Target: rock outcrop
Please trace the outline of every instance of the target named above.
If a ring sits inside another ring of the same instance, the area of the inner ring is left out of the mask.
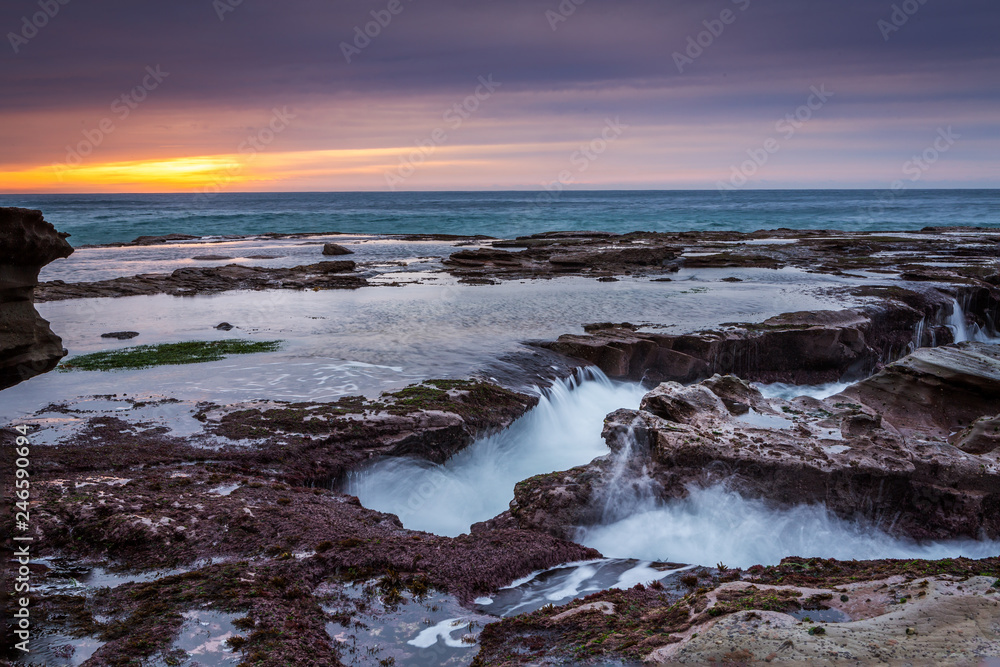
[[[586,335],[565,335],[553,342],[541,343],[548,349],[592,363],[612,378],[639,380],[652,384],[668,381],[691,383],[719,374],[733,374],[751,381],[815,384],[866,377],[882,365],[904,356],[917,342],[915,332],[919,330],[920,344],[954,342],[954,332],[944,324],[955,308],[955,296],[936,289],[918,291],[895,288],[867,288],[860,296],[883,296],[884,301],[846,310],[786,313],[757,324],[741,324],[720,330],[681,335],[669,335],[638,331],[635,326],[608,324],[588,326]],[[990,316],[1000,311],[1000,300],[988,288],[963,288],[961,296]]]
[[[340,260],[286,268],[257,267],[232,264],[220,267],[193,267],[177,269],[169,274],[143,274],[92,282],[68,283],[57,281],[42,283],[36,290],[37,301],[55,301],[80,298],[119,297],[142,295],[165,294],[180,296],[216,293],[233,290],[295,289],[357,289],[367,285],[367,280],[353,272],[358,268],[355,262]]]
[[[0,389],[8,388],[35,376],[52,370],[67,353],[60,339],[34,308],[34,293],[40,269],[56,259],[68,257],[74,250],[66,240],[67,234],[57,232],[53,226],[44,220],[41,211],[18,208],[0,208]]]
[[[528,277],[550,277],[558,275],[584,275],[604,277],[650,271],[674,271],[681,248],[664,242],[653,235],[638,233],[623,235],[593,232],[552,232],[517,239],[513,241],[496,241],[488,248],[462,250],[453,254],[443,262],[454,275],[466,279],[512,279]],[[504,248],[524,248],[518,252],[509,251]]]
[[[686,496],[690,487],[725,483],[744,496],[764,499],[780,507],[820,503],[845,519],[862,518],[896,534],[921,539],[1000,537],[1000,452],[996,447],[996,417],[1000,409],[1000,347],[966,342],[957,346],[920,350],[839,394],[823,401],[804,396],[790,401],[767,399],[739,378],[716,376],[696,385],[663,383],[643,399],[640,411],[620,410],[607,417],[604,436],[616,454],[575,470],[526,480],[517,486],[511,512],[519,525],[566,537],[574,535],[577,527],[600,521],[599,501],[609,495],[623,466],[643,470],[658,484],[653,492],[661,502]]]
[[[353,254],[355,252],[341,245],[334,243],[325,243],[323,250],[323,254],[327,256],[339,256]]]
[[[471,667],[516,667],[546,664],[581,664],[580,656],[587,655],[585,664],[712,665],[975,665],[1000,651],[996,623],[1000,610],[1000,589],[995,585],[1000,559],[921,561],[843,561],[789,558],[772,567],[755,566],[746,571],[686,570],[681,576],[682,589],[668,579],[649,585],[597,593],[562,607],[546,607],[534,613],[504,619],[486,626],[480,637],[481,650]]]

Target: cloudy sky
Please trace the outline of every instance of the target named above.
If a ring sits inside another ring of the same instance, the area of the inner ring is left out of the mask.
[[[900,178],[928,187],[1000,187],[1000,4],[992,0],[626,0],[169,0],[6,0],[0,8],[0,192],[192,191],[216,186],[231,191],[537,189],[560,179],[574,188],[710,189],[735,179],[755,188],[834,187],[885,188]]]

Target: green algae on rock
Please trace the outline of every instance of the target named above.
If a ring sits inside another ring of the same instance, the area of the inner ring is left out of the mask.
[[[283,341],[262,341],[258,342],[235,339],[218,341],[197,341],[140,346],[76,356],[60,365],[60,371],[82,370],[93,371],[104,371],[147,368],[166,365],[180,365],[218,361],[230,355],[252,354],[277,351]]]

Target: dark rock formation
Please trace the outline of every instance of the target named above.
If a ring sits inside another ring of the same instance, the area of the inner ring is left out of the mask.
[[[89,418],[70,440],[32,450],[32,493],[39,506],[32,508],[33,557],[59,556],[74,564],[80,560],[146,571],[158,567],[180,567],[183,574],[161,576],[87,596],[88,612],[102,617],[84,631],[107,642],[93,664],[125,664],[169,647],[184,613],[194,605],[237,610],[247,615],[246,650],[277,651],[277,658],[260,664],[286,665],[294,654],[298,664],[338,665],[334,645],[323,630],[329,621],[319,589],[379,579],[381,596],[409,589],[420,595],[431,587],[451,592],[466,603],[532,572],[567,562],[600,557],[593,549],[524,530],[503,528],[452,538],[404,529],[397,517],[364,508],[357,499],[310,482],[316,477],[335,477],[380,455],[403,454],[441,461],[476,437],[507,426],[536,403],[538,399],[479,382],[445,380],[429,382],[369,401],[356,397],[323,404],[254,404],[223,407],[203,404],[197,416],[208,433],[176,437],[162,429],[143,427],[119,417]],[[33,623],[69,628],[78,616],[65,614],[66,596],[39,590],[32,598]],[[16,432],[0,427],[0,451],[12,461]],[[44,584],[50,565],[32,564],[34,585]],[[0,488],[13,488],[13,466],[0,467]],[[9,511],[0,516],[0,532],[14,534],[14,515]],[[320,634],[314,643],[310,629],[315,626]]]
[[[339,256],[353,254],[355,253],[353,251],[341,245],[334,243],[325,243],[323,250],[323,255],[330,256]]]
[[[666,382],[645,397],[639,411],[621,410],[606,418],[605,437],[611,447],[635,469],[646,468],[660,487],[657,493],[662,500],[684,497],[690,484],[702,486],[724,482],[747,497],[762,498],[780,506],[821,503],[843,518],[864,518],[894,532],[918,539],[1000,537],[1000,456],[997,450],[997,414],[1000,410],[1000,347],[976,343],[944,348],[922,349],[841,394],[822,401],[803,396],[790,402],[766,398],[738,378],[717,376],[691,387]],[[576,527],[601,520],[598,504],[611,483],[612,457],[606,457],[581,468],[527,480],[517,486],[511,512],[519,526],[535,528],[557,536],[572,537]],[[949,433],[962,430],[948,444]]]
[[[607,278],[614,274],[629,274],[646,271],[676,270],[671,262],[677,258],[680,249],[672,245],[650,241],[649,235],[639,234],[620,235],[592,232],[556,232],[521,238],[514,241],[495,242],[492,248],[465,250],[454,253],[444,263],[454,275],[466,280],[498,277],[506,279],[529,277],[551,277],[557,275],[590,275]],[[526,248],[519,252],[511,252],[501,248]]]
[[[134,338],[140,336],[139,332],[129,331],[120,331],[118,332],[112,332],[101,334],[101,338],[105,338],[121,340],[126,340]]]
[[[777,229],[746,234],[733,232],[632,233],[616,234],[597,232],[554,232],[494,242],[482,250],[458,252],[445,262],[454,276],[511,279],[565,275],[601,275],[621,274],[658,276],[681,269],[776,269],[787,267],[839,275],[860,271],[900,275],[905,281],[1000,285],[995,266],[999,236],[993,229],[951,228],[952,234],[945,236],[935,229],[902,236],[834,231]],[[730,283],[742,280],[740,276],[719,276]]]
[[[36,290],[37,301],[56,301],[76,298],[117,297],[158,294],[186,296],[236,290],[291,289],[357,289],[368,284],[364,278],[351,274],[357,269],[354,261],[327,261],[309,265],[286,268],[251,267],[235,264],[219,267],[194,267],[178,269],[169,274],[146,274],[87,283],[67,283],[60,281],[43,282]]]
[[[67,352],[63,347],[61,339],[52,332],[47,321],[41,318],[34,307],[34,292],[40,269],[56,259],[68,257],[74,250],[65,239],[68,235],[57,232],[53,226],[44,220],[41,211],[17,208],[0,208],[0,389],[8,388],[30,378],[53,369]]]
[[[783,314],[758,324],[742,324],[728,329],[684,335],[667,335],[635,331],[634,326],[596,325],[587,328],[588,335],[565,335],[544,347],[595,364],[610,377],[646,381],[652,384],[665,381],[690,383],[719,374],[733,374],[752,381],[814,384],[865,377],[885,363],[902,357],[915,342],[914,332],[922,321],[931,323],[923,329],[925,336],[941,344],[953,341],[953,334],[942,322],[953,310],[953,296],[932,288],[921,292],[891,288],[869,288],[862,294],[886,297],[881,303],[840,311],[819,311]],[[986,288],[964,288],[963,297],[975,308],[991,315],[1000,310],[1000,299]]]

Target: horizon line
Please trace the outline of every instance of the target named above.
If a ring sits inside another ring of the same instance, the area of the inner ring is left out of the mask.
[[[479,193],[542,194],[548,192],[543,189],[534,190],[516,189],[468,189],[462,190],[444,189],[440,190],[313,190],[291,191],[242,191],[238,190],[210,194],[211,198],[238,195],[286,195],[331,194],[399,195],[416,194],[475,194]],[[202,192],[180,191],[169,192],[153,191],[124,191],[118,192],[5,193],[0,191],[0,197],[56,197],[146,195],[188,195],[194,197],[205,196]],[[889,189],[885,187],[787,187],[783,188],[744,188],[724,192],[725,196],[737,195],[750,192],[883,192]],[[587,189],[565,189],[557,193],[556,202],[559,196],[600,192],[625,192],[648,193],[661,192],[684,193],[721,192],[716,188],[591,188]],[[993,187],[971,186],[959,186],[907,188],[900,196],[908,192],[980,191],[987,192],[1000,191],[1000,185]]]

